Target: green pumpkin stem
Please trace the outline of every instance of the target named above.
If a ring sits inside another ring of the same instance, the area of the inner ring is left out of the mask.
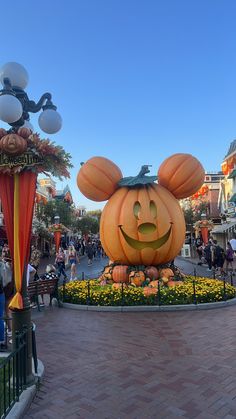
[[[119,186],[135,187],[139,186],[146,185],[153,183],[157,180],[157,176],[146,176],[146,174],[150,172],[149,167],[151,167],[151,165],[143,165],[141,168],[141,169],[137,176],[133,177],[126,177],[121,179],[118,183]]]

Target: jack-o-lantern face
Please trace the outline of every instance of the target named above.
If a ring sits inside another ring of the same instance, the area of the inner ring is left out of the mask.
[[[140,250],[144,249],[147,247],[154,249],[158,249],[164,244],[166,243],[170,236],[171,230],[171,226],[165,234],[161,237],[155,240],[149,241],[141,241],[134,238],[128,235],[124,230],[121,224],[119,227],[121,231],[124,238],[129,245],[135,249]],[[137,226],[138,232],[148,237],[149,234],[156,231],[157,227],[155,222],[143,222]],[[133,212],[137,220],[140,220],[141,216],[141,205],[139,201],[134,202]],[[149,204],[150,210],[150,214],[153,219],[152,221],[156,221],[157,211],[155,202],[152,199]]]
[[[14,156],[16,155],[20,155],[26,151],[27,147],[27,141],[22,137],[16,134],[12,133],[13,134],[8,134],[1,138],[0,143],[0,149],[7,154]]]
[[[152,184],[132,189],[125,187],[120,188],[108,201],[103,211],[100,224],[100,234],[102,243],[105,251],[110,259],[124,263],[137,265],[141,264],[148,265],[155,265],[167,262],[173,259],[180,252],[185,235],[185,224],[182,211],[178,202],[170,192],[161,186],[156,184]]]

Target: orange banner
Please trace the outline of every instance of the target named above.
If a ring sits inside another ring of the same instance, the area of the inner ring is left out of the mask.
[[[12,234],[13,248],[12,254],[14,254],[13,264],[14,268],[14,274],[16,293],[9,306],[12,309],[23,309],[23,301],[21,292],[23,280],[26,280],[23,275],[27,270],[29,255],[31,235],[32,221],[36,187],[36,182],[37,178],[36,173],[29,171],[25,171],[18,174],[14,174],[14,177],[10,176],[8,177],[13,178],[14,188],[14,192],[12,196],[13,199],[7,201],[7,205],[3,206],[4,217],[6,212],[13,214],[13,218],[12,223],[6,226],[8,241]],[[8,217],[8,222],[6,218],[6,224],[10,222],[10,217]]]
[[[59,231],[55,231],[54,234],[54,239],[56,248],[56,252],[58,252],[60,244],[61,238],[61,232]]]

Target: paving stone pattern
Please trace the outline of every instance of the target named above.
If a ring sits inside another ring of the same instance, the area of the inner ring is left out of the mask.
[[[217,418],[232,419],[236,417],[236,307],[197,312],[151,313],[121,313],[83,312],[54,307],[36,315],[38,357],[43,361],[46,370],[43,382],[28,412],[24,418],[29,419],[63,418],[106,419],[185,418],[210,419]]]

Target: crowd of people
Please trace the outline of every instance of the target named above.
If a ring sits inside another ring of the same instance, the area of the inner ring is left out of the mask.
[[[212,272],[212,269],[218,270],[219,275],[224,275],[230,273],[235,274],[234,270],[234,266],[233,264],[236,253],[236,238],[233,238],[227,242],[226,250],[218,244],[217,241],[210,237],[208,243],[204,244],[204,243],[200,237],[198,237],[195,242],[197,252],[199,259],[199,264],[207,263],[208,267],[207,270]]]

